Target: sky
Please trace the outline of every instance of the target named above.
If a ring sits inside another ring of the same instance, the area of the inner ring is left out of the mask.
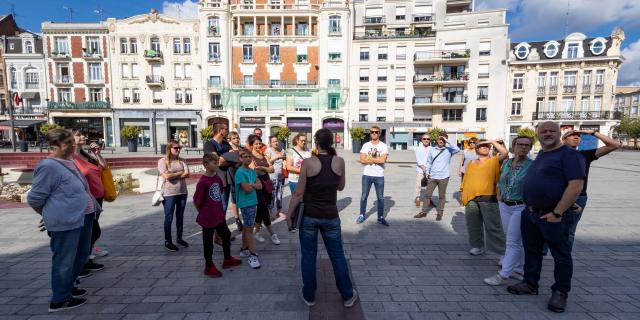
[[[573,32],[582,32],[589,37],[608,36],[616,26],[624,27],[626,37],[622,47],[625,60],[620,70],[618,85],[640,85],[640,0],[475,0],[476,10],[500,8],[508,8],[507,18],[510,25],[510,37],[513,42],[532,41],[558,40]],[[175,17],[192,18],[197,16],[197,0],[168,1],[163,0],[0,0],[0,14],[11,13],[12,5],[19,25],[34,32],[40,32],[40,23],[44,21],[68,22],[71,14],[67,8],[73,8],[73,22],[94,22],[104,18],[110,17],[123,18],[148,12],[152,8]]]

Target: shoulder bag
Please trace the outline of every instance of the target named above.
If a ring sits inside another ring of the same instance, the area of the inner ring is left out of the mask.
[[[443,148],[432,160],[429,167],[429,173],[423,173],[423,177],[421,180],[421,185],[422,187],[426,187],[428,183],[428,177],[430,174],[433,164],[437,158],[441,155],[444,150]]]
[[[117,197],[117,193],[111,170],[108,164],[102,169],[101,178],[104,189],[104,194],[103,199],[108,202],[113,202]]]
[[[158,170],[157,176],[155,190],[151,200],[151,205],[154,206],[158,206],[164,201],[163,192],[164,178],[159,190],[158,187],[160,173]]]

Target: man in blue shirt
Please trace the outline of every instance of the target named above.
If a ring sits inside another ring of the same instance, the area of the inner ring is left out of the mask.
[[[564,312],[570,288],[573,269],[569,236],[569,230],[576,218],[574,204],[583,187],[585,176],[585,164],[584,159],[580,153],[562,144],[560,140],[561,135],[559,125],[550,121],[539,124],[537,128],[537,133],[542,149],[530,167],[524,181],[523,188],[523,194],[526,207],[522,214],[521,223],[522,240],[525,252],[524,280],[520,283],[507,287],[508,291],[513,294],[538,294],[538,289],[543,257],[543,244],[547,243],[554,259],[554,273],[555,283],[551,286],[552,295],[548,302],[548,309],[554,312]]]
[[[430,148],[430,136],[426,133],[421,136],[421,142],[418,146],[415,151],[416,163],[416,172],[415,197],[414,199],[416,207],[419,208],[420,207],[421,195],[422,184],[421,183],[423,178],[427,172],[427,160],[428,152]]]
[[[450,163],[452,155],[461,151],[458,147],[449,143],[445,134],[438,137],[436,146],[430,148],[427,155],[427,164],[428,168],[427,172],[428,180],[422,211],[413,217],[416,218],[423,218],[427,215],[431,198],[436,186],[438,187],[439,196],[438,200],[436,222],[442,219],[445,201],[447,187],[450,175]]]

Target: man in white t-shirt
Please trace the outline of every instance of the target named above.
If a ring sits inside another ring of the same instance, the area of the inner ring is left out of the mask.
[[[426,133],[421,136],[421,142],[418,146],[415,151],[416,163],[416,171],[415,194],[415,203],[416,207],[420,207],[421,198],[422,180],[425,176],[427,171],[427,157],[430,147],[430,135]]]
[[[388,151],[386,144],[379,140],[381,132],[381,128],[374,125],[369,130],[371,141],[364,144],[360,152],[360,162],[364,167],[362,181],[362,193],[360,203],[360,213],[356,221],[359,225],[365,221],[365,213],[367,204],[367,200],[372,184],[374,185],[377,199],[377,209],[378,223],[385,226],[390,226],[383,216],[384,210],[384,165],[387,159]]]

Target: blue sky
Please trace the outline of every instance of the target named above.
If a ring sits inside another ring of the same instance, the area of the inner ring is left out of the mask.
[[[616,26],[621,26],[625,29],[626,39],[623,44],[623,55],[626,59],[621,69],[618,81],[619,85],[640,84],[640,0],[476,0],[476,10],[496,8],[507,8],[510,27],[510,36],[513,41],[539,41],[553,39],[562,39],[565,35],[565,28],[569,33],[581,32],[590,37],[609,35]],[[36,32],[40,32],[40,22],[45,21],[65,22],[69,20],[69,12],[62,7],[66,6],[73,8],[73,22],[90,22],[100,20],[100,15],[94,11],[102,9],[104,17],[122,18],[148,12],[152,7],[173,16],[190,17],[197,13],[197,0],[170,1],[158,0],[0,0],[0,12],[9,13],[13,2],[19,25]],[[568,21],[568,28],[564,27]]]

